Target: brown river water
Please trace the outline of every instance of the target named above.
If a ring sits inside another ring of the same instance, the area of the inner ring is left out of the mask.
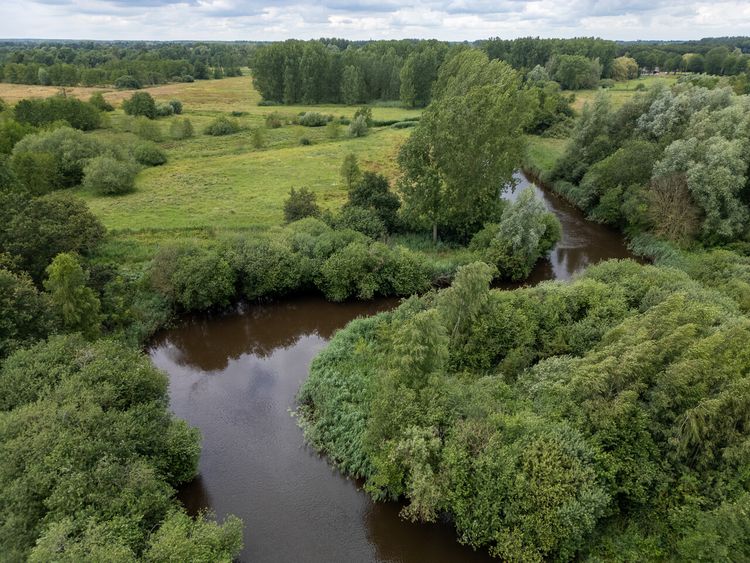
[[[307,445],[293,415],[297,390],[307,376],[309,364],[336,331],[358,316],[371,315],[398,305],[395,299],[335,304],[314,296],[250,306],[222,316],[187,318],[179,327],[161,332],[148,350],[155,365],[165,371],[170,377],[170,405],[173,412],[202,431],[203,444],[198,477],[179,492],[179,497],[191,513],[210,508],[220,518],[232,513],[244,519],[245,548],[239,560],[250,562],[358,562],[381,561],[411,563],[491,562],[486,553],[460,545],[450,524],[415,524],[401,519],[397,503],[373,503],[358,483],[343,476]],[[566,279],[586,266],[605,259],[631,257],[619,234],[586,220],[578,210],[557,196],[534,187],[549,209],[557,215],[563,225],[563,237],[547,259],[538,264],[527,284],[549,279]],[[513,199],[529,182],[519,175],[519,186],[506,198]]]

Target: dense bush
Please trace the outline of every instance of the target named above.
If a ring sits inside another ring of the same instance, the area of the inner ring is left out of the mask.
[[[306,187],[302,187],[297,190],[290,188],[289,197],[284,202],[284,219],[287,223],[292,222],[308,217],[316,217],[320,215],[321,211],[316,201],[316,194]]]
[[[126,114],[134,116],[142,116],[153,120],[157,115],[157,106],[152,96],[147,92],[135,92],[131,97],[122,103],[122,107]]]
[[[156,107],[156,116],[161,117],[167,117],[175,114],[174,109],[172,105],[168,103],[159,103]]]
[[[172,108],[174,115],[178,115],[182,114],[183,110],[183,105],[181,101],[176,99],[171,99],[168,103]]]
[[[462,269],[450,289],[406,302],[395,311],[350,323],[315,360],[299,397],[306,438],[347,474],[362,479],[374,499],[407,499],[402,515],[414,520],[452,519],[461,540],[505,560],[578,560],[695,559],[710,553],[748,553],[750,546],[740,514],[747,502],[748,430],[744,422],[750,357],[744,351],[750,327],[732,300],[695,282],[678,270],[611,261],[591,268],[574,283],[550,283],[514,291],[490,291],[491,267],[479,263]],[[344,280],[348,271],[367,271],[368,253],[352,245],[339,266]],[[371,277],[353,291],[370,291]]]
[[[82,186],[86,189],[101,195],[116,195],[128,193],[135,189],[135,179],[140,167],[134,162],[123,160],[119,160],[110,156],[103,155],[90,159],[84,169],[84,175]]]
[[[4,359],[7,355],[19,348],[45,338],[54,331],[57,325],[57,320],[52,312],[48,296],[38,291],[29,277],[23,273],[16,273],[0,265],[0,360]]]
[[[103,96],[102,92],[94,92],[89,99],[89,103],[100,111],[107,112],[114,111],[114,106],[107,101]]]
[[[6,511],[0,526],[0,550],[11,560],[162,560],[166,549],[193,559],[210,548],[216,560],[230,560],[241,549],[241,529],[234,519],[221,532],[208,523],[190,521],[174,512],[173,487],[191,479],[196,473],[200,448],[198,432],[170,415],[167,409],[167,379],[141,352],[104,339],[89,345],[76,336],[59,337],[12,355],[0,369],[2,424],[0,428],[0,499]]]
[[[235,274],[227,261],[216,252],[187,244],[163,246],[154,258],[151,270],[151,279],[154,287],[184,310],[193,311],[207,310],[213,307],[222,307],[228,305],[235,293]]]
[[[348,127],[348,135],[351,137],[362,137],[368,134],[368,127],[364,116],[359,116],[351,121]]]
[[[0,253],[7,253],[18,258],[18,267],[30,274],[37,283],[41,282],[46,268],[54,256],[64,252],[74,252],[84,255],[90,254],[102,239],[106,230],[81,199],[61,194],[52,194],[35,198],[6,193],[0,195]]]
[[[528,277],[537,261],[548,253],[561,236],[561,226],[555,215],[547,211],[543,202],[536,197],[532,188],[526,188],[518,195],[517,199],[504,210],[498,224],[489,224],[474,236],[469,248],[476,251],[482,260],[497,267],[500,277],[513,280],[522,280]]]
[[[222,116],[220,116],[211,122],[204,130],[205,135],[220,136],[233,134],[239,132],[240,128],[239,123],[235,120]]]
[[[136,145],[133,150],[133,156],[138,163],[147,166],[156,166],[164,164],[167,160],[166,154],[162,149],[152,142],[143,142]]]
[[[265,123],[266,127],[270,129],[274,129],[282,127],[283,123],[281,114],[277,112],[273,112],[268,114],[265,119]]]
[[[48,173],[46,181],[56,188],[71,187],[80,183],[83,177],[83,169],[87,161],[104,153],[108,149],[105,145],[94,138],[74,129],[64,127],[51,131],[38,133],[26,136],[15,145],[12,155],[11,165],[16,166],[14,162],[27,157],[21,156],[31,153],[44,153],[52,155],[56,164],[55,168],[45,168]],[[36,171],[37,177],[42,171]]]
[[[16,121],[34,126],[44,126],[55,122],[64,121],[73,128],[85,131],[96,129],[101,123],[101,116],[98,109],[93,104],[85,102],[72,97],[54,96],[46,99],[27,99],[21,100],[14,106],[14,117]]]
[[[301,115],[297,120],[298,124],[303,126],[310,127],[320,127],[325,125],[330,121],[329,117],[317,112],[308,111]]]
[[[159,123],[146,117],[138,116],[132,123],[132,132],[136,134],[139,137],[146,140],[154,142],[160,142],[162,139],[162,130]]]
[[[6,155],[11,153],[15,145],[25,136],[37,130],[32,126],[27,124],[22,124],[12,119],[2,119],[0,122],[0,155]]]
[[[191,121],[187,118],[173,120],[170,125],[170,136],[175,139],[180,140],[192,137],[194,133],[194,130]]]
[[[117,78],[114,83],[114,86],[119,89],[140,89],[142,86],[138,80],[132,76],[128,75],[124,75]]]
[[[350,229],[364,234],[371,238],[376,239],[382,238],[387,234],[388,230],[385,224],[376,211],[373,209],[356,205],[345,205],[337,216],[333,217],[332,222],[336,228],[343,229]]]
[[[388,231],[394,231],[398,222],[398,211],[400,207],[400,201],[397,195],[390,190],[388,179],[384,175],[369,171],[367,171],[349,188],[348,199],[349,205],[372,210],[382,221]]]

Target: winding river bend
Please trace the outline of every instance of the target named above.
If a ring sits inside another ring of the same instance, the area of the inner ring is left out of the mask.
[[[489,562],[487,554],[459,545],[451,526],[414,524],[398,518],[399,507],[396,503],[374,504],[355,482],[344,477],[304,444],[302,433],[291,414],[295,406],[295,396],[308,371],[310,361],[326,344],[335,331],[357,316],[368,315],[397,306],[397,300],[339,304],[327,303],[321,298],[304,298],[251,307],[222,317],[188,319],[177,328],[165,331],[154,341],[149,351],[154,364],[168,373],[170,380],[170,400],[173,413],[200,428],[204,438],[198,478],[182,489],[178,495],[191,513],[210,508],[221,518],[230,513],[244,518],[246,546],[240,560],[256,562],[347,562],[387,561],[410,563]],[[563,237],[547,259],[538,264],[527,284],[549,279],[566,279],[584,267],[605,259],[631,257],[620,235],[585,219],[577,209],[553,194],[534,186],[535,191],[562,222]],[[506,198],[513,199],[529,182],[519,174],[519,186]]]

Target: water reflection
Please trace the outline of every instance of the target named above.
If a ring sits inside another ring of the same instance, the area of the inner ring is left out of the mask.
[[[529,181],[522,173],[516,173],[517,187],[511,192],[506,192],[503,198],[513,202],[524,188],[531,187],[548,209],[556,214],[562,225],[562,238],[551,251],[547,259],[539,261],[529,278],[524,284],[535,284],[545,280],[554,279],[567,280],[590,265],[612,258],[635,258],[628,249],[622,236],[617,232],[604,226],[587,220],[582,212],[565,200],[547,189],[543,189]]]
[[[397,505],[374,505],[363,492],[304,444],[302,433],[291,416],[297,391],[307,374],[309,364],[335,331],[357,316],[371,314],[397,305],[395,300],[366,303],[333,304],[313,298],[272,304],[218,318],[194,318],[178,328],[165,332],[149,350],[154,363],[170,375],[170,405],[175,414],[201,429],[203,436],[203,450],[200,462],[200,477],[180,491],[180,498],[191,512],[210,507],[220,517],[232,513],[244,518],[246,548],[242,554],[242,561],[388,561],[419,562],[488,561],[486,554],[478,554],[456,543],[454,530],[447,526],[421,526],[400,520]]]

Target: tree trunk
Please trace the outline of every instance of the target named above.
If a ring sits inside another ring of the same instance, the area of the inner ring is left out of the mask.
[[[434,223],[433,225],[432,232],[433,244],[436,244],[437,242],[437,237],[438,233],[437,228],[437,223]]]

